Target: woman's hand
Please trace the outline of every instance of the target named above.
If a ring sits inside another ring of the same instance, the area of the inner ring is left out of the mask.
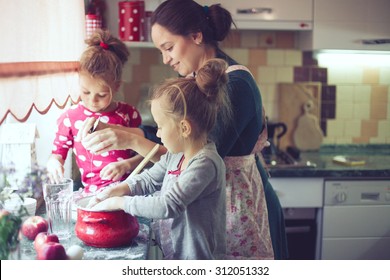
[[[62,180],[64,176],[64,172],[63,161],[60,155],[51,155],[48,161],[46,166],[48,174],[49,180],[50,178],[51,183],[57,183],[57,184]]]
[[[112,210],[119,210],[124,209],[124,198],[122,197],[111,197],[107,199],[101,202],[100,202],[91,208],[92,211]]]

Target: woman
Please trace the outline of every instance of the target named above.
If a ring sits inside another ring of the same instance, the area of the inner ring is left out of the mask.
[[[228,92],[233,112],[233,121],[226,125],[220,121],[214,128],[213,133],[219,154],[224,158],[228,171],[227,176],[228,186],[227,192],[230,206],[227,210],[232,216],[235,211],[245,211],[245,209],[231,209],[238,203],[243,203],[242,199],[250,194],[230,189],[244,177],[235,178],[237,173],[241,173],[239,168],[245,163],[246,174],[254,174],[254,177],[248,176],[244,178],[255,181],[243,182],[244,187],[250,187],[254,197],[246,200],[247,206],[256,211],[260,208],[261,213],[248,213],[250,219],[262,219],[255,221],[257,227],[255,234],[260,235],[261,244],[257,244],[252,255],[256,258],[272,258],[267,240],[267,233],[271,235],[273,252],[273,258],[278,259],[287,259],[287,248],[282,208],[276,195],[268,180],[267,174],[255,153],[258,141],[265,126],[260,93],[255,81],[249,72],[238,64],[219,49],[218,42],[224,40],[229,33],[232,22],[231,14],[219,5],[213,5],[209,7],[203,7],[191,0],[169,0],[164,2],[157,8],[152,17],[152,39],[156,47],[161,51],[164,63],[169,65],[182,76],[195,75],[206,60],[213,58],[221,58],[231,65],[229,72]],[[145,156],[152,148],[154,144],[143,137],[151,138],[147,131],[143,132],[139,130],[110,127],[88,135],[88,131],[94,122],[93,117],[85,123],[81,133],[85,147],[95,152],[100,153],[113,149],[130,148]],[[246,252],[235,251],[237,244],[231,244],[230,250],[233,257],[251,258],[242,254]],[[265,194],[267,209],[261,208],[264,199],[261,192]],[[247,248],[245,242],[249,242],[252,238],[242,239],[243,244],[238,244]],[[154,158],[155,162],[165,150],[162,146],[159,151],[162,152]],[[239,231],[239,226],[232,224],[233,230]],[[269,225],[265,225],[267,214]],[[238,232],[239,238],[243,232]],[[244,215],[241,220],[246,220]],[[258,167],[254,171],[253,166]]]

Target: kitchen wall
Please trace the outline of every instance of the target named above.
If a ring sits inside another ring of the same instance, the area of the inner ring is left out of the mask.
[[[297,47],[297,33],[293,31],[248,31],[234,31],[229,38],[221,46],[226,52],[238,61],[250,68],[258,83],[261,91],[267,115],[271,121],[278,121],[278,83],[285,82],[316,81],[322,83],[322,111],[320,123],[325,135],[323,144],[357,144],[366,143],[379,144],[390,143],[390,64],[365,66],[357,65],[333,65],[325,60],[321,60],[321,66],[313,53],[300,51]],[[118,98],[133,104],[137,104],[140,109],[147,112],[148,108],[145,102],[150,87],[168,77],[175,77],[176,75],[170,68],[162,64],[159,52],[153,48],[130,48],[131,57],[124,74],[124,83],[121,93]]]

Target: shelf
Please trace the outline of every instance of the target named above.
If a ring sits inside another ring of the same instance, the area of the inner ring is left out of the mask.
[[[151,42],[142,42],[128,41],[124,41],[125,45],[130,48],[153,48],[155,47],[153,43]]]

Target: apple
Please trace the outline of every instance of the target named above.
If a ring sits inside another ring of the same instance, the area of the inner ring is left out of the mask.
[[[37,259],[40,260],[67,260],[68,258],[64,247],[62,244],[55,242],[48,242],[43,244],[37,252]]]
[[[21,230],[24,236],[31,240],[34,240],[38,233],[42,232],[46,232],[48,229],[48,224],[47,220],[40,216],[33,216],[29,217],[23,222]]]
[[[37,252],[38,252],[45,243],[52,242],[59,243],[59,240],[57,235],[53,234],[49,234],[46,232],[42,232],[38,233],[34,240],[34,247]]]

